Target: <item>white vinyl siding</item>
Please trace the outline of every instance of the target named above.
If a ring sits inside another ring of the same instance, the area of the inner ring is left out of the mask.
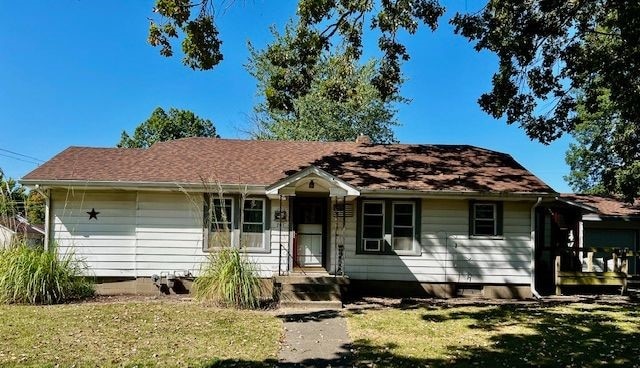
[[[136,193],[128,192],[86,192],[78,190],[52,191],[51,224],[52,241],[61,254],[74,253],[76,257],[84,261],[90,274],[105,276],[135,276],[136,214]],[[97,219],[89,219],[88,212],[93,208],[98,212]]]
[[[356,254],[356,217],[346,217],[346,226],[345,273],[352,279],[413,281],[438,283],[443,282],[497,284],[529,284],[531,280],[531,246],[530,209],[534,202],[530,201],[504,202],[503,236],[499,239],[489,238],[469,239],[469,206],[467,200],[424,199],[421,204],[420,243],[421,252],[416,255],[378,254]],[[333,241],[336,229],[334,223],[331,227],[331,241]],[[336,257],[331,245],[333,263]]]
[[[84,260],[89,268],[88,274],[99,277],[147,277],[161,272],[188,271],[197,276],[208,255],[203,249],[204,229],[203,218],[203,195],[198,193],[188,194],[177,192],[93,191],[71,190],[55,190],[52,194],[52,239],[57,242],[62,253],[72,251],[77,258]],[[278,246],[272,243],[273,250],[268,248],[261,253],[246,255],[257,265],[260,277],[271,277],[277,270],[278,258]],[[87,212],[94,208],[98,213],[98,219],[89,221]],[[269,231],[264,231],[265,237],[269,237]]]
[[[99,277],[112,276],[128,277],[145,276],[167,272],[188,270],[197,275],[208,254],[203,251],[204,228],[203,223],[203,195],[174,192],[157,192],[57,190],[52,192],[52,239],[57,241],[61,252],[72,251],[87,263],[91,274]],[[345,274],[354,279],[503,284],[529,284],[531,274],[530,211],[533,201],[504,202],[503,236],[499,239],[469,239],[469,206],[466,200],[448,200],[424,199],[420,205],[421,215],[418,225],[422,232],[417,242],[420,252],[415,255],[381,254],[356,254],[356,221],[361,212],[346,218],[344,263]],[[247,252],[248,257],[256,264],[262,277],[270,277],[278,272],[278,258],[282,243],[284,259],[290,242],[290,215],[284,222],[272,221],[271,229],[263,232],[267,240],[263,253]],[[336,230],[341,234],[342,218],[331,217],[329,225],[329,253],[332,264],[336,259],[335,248]],[[268,215],[272,220],[279,209],[279,200],[271,200],[270,206],[263,202],[263,223]],[[99,213],[98,220],[90,220],[87,212],[94,208]],[[290,206],[285,199],[283,209],[288,212]],[[329,271],[333,271],[335,265],[331,264]],[[357,208],[354,201],[348,203]]]

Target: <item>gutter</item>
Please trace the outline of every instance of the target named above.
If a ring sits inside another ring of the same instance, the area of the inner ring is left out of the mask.
[[[536,209],[542,201],[542,197],[538,197],[536,203],[532,206],[530,214],[531,226],[531,240],[530,238],[531,246],[531,282],[530,286],[532,294],[536,299],[541,300],[542,296],[537,292],[535,285],[535,251],[536,235],[535,212]]]
[[[265,194],[265,185],[259,185],[231,184],[203,183],[171,182],[135,182],[113,181],[98,181],[76,180],[48,180],[24,179],[19,181],[23,185],[36,188],[40,187],[45,188],[60,188],[77,187],[97,189],[112,189],[135,190],[150,190],[167,191],[178,190],[194,192],[203,192],[212,191],[217,192],[221,187],[223,191],[233,192],[239,191],[251,194]]]
[[[22,179],[20,183],[27,186],[58,187],[62,188],[69,187],[79,187],[97,189],[123,189],[136,190],[136,189],[165,191],[178,190],[197,192],[212,190],[217,192],[220,188],[225,191],[230,192],[242,191],[251,194],[264,194],[274,185],[248,185],[240,183],[231,184],[175,182],[117,181],[58,180]],[[387,198],[430,197],[446,199],[475,198],[480,196],[485,197],[499,198],[505,200],[511,200],[528,199],[541,197],[548,198],[556,198],[559,193],[551,192],[493,192],[471,191],[433,190],[429,191],[398,189],[381,189],[377,190],[361,189],[360,196],[383,196]]]
[[[481,197],[490,197],[505,200],[526,200],[546,198],[555,198],[558,193],[538,192],[491,192],[469,191],[445,191],[441,190],[433,191],[406,190],[400,189],[366,190],[361,190],[361,196],[376,196],[388,198],[399,197],[423,197],[427,196],[432,197],[446,199],[474,198]]]

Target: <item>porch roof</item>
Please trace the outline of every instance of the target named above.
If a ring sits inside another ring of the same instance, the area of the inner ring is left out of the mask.
[[[360,191],[342,180],[314,166],[309,166],[309,167],[282,180],[266,188],[266,193],[268,196],[289,195],[295,194],[298,184],[305,179],[310,179],[312,183],[316,178],[328,184],[328,188],[329,196],[354,197],[360,195]]]

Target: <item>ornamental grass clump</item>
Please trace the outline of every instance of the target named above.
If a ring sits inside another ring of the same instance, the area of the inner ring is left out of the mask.
[[[209,261],[203,269],[201,275],[194,281],[195,291],[195,297],[199,300],[227,307],[246,308],[257,308],[260,303],[261,285],[256,268],[237,248],[226,247],[218,250],[209,256]]]
[[[55,249],[45,250],[40,247],[31,247],[21,243],[0,251],[0,303],[9,303],[50,304],[62,303],[71,300],[92,296],[94,292],[93,282],[82,276],[82,271],[86,269],[84,262],[77,260],[71,252],[60,256]]]

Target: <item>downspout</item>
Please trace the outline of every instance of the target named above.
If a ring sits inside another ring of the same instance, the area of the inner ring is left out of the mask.
[[[41,190],[40,186],[36,183],[34,190],[45,198],[45,214],[44,233],[45,231],[44,238],[44,249],[46,252],[49,248],[50,228],[50,211],[51,203],[50,196],[45,193],[45,191]]]
[[[530,286],[532,294],[538,300],[542,299],[542,297],[537,291],[535,285],[535,260],[536,233],[535,212],[536,209],[542,201],[542,197],[538,197],[536,203],[532,206],[530,214],[531,226],[531,240],[530,238],[531,246],[531,284]]]

